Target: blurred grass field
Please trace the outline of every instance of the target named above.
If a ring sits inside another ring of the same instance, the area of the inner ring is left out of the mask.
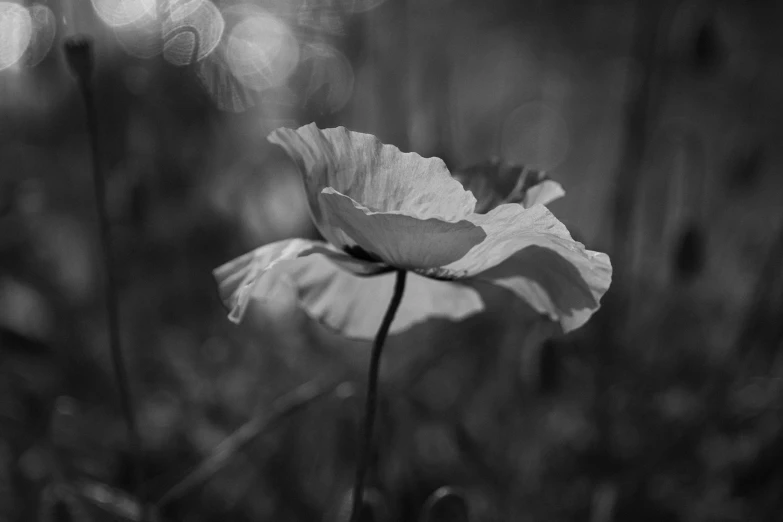
[[[98,65],[94,79],[121,294],[122,333],[143,441],[146,491],[162,520],[336,521],[352,480],[369,345],[345,341],[307,318],[292,302],[269,302],[265,325],[236,327],[227,320],[211,276],[212,268],[263,243],[294,236],[315,237],[295,167],[263,138],[272,128],[315,122],[322,127],[343,125],[427,156],[438,155],[454,170],[495,158],[545,169],[568,193],[550,207],[580,242],[611,255],[616,277],[601,309],[584,329],[556,338],[501,292],[490,295],[488,312],[458,324],[435,321],[390,340],[384,355],[376,475],[370,479],[385,504],[374,520],[414,521],[431,492],[445,484],[463,489],[476,521],[779,521],[783,512],[783,357],[783,208],[782,155],[783,122],[783,7],[761,2],[577,2],[428,0],[256,2],[252,7],[214,0],[226,23],[216,54],[197,60],[175,45],[150,39],[150,25],[109,26],[106,2],[47,3],[57,30],[47,53],[40,35],[24,60],[0,70],[0,521],[132,520],[138,505],[130,494],[132,465],[108,353],[88,144],[80,97],[59,48],[73,26],[94,35]],[[171,490],[222,443],[223,451],[199,481]],[[317,395],[279,418],[275,412],[306,382]],[[208,34],[204,18],[195,33],[206,42]]]

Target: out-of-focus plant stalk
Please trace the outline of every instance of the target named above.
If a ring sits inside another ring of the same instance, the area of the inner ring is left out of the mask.
[[[359,518],[362,511],[365,477],[370,457],[377,400],[378,377],[383,346],[392,322],[400,305],[404,293],[407,271],[398,269],[396,276],[394,292],[375,339],[371,355],[368,382],[367,394],[365,406],[364,422],[361,439],[361,447],[356,470],[352,502],[352,514],[349,522],[359,522]]]
[[[655,77],[657,70],[656,50],[661,18],[667,2],[649,3],[640,0],[636,4],[636,13],[635,30],[631,53],[634,62],[641,65],[642,74],[640,79],[630,77],[627,82],[631,89],[626,104],[621,157],[618,163],[612,198],[612,239],[612,262],[614,269],[615,288],[628,289],[628,274],[631,257],[631,248],[630,233],[634,228],[634,210],[641,170],[647,147],[651,114],[655,111],[656,91]],[[622,302],[618,302],[614,312],[620,312],[626,308]],[[622,324],[622,318],[613,316],[612,322]],[[633,74],[634,68],[629,68],[629,74]],[[616,298],[624,299],[618,294]]]
[[[735,344],[735,350],[746,358],[756,358],[767,366],[771,366],[777,353],[776,349],[783,341],[783,325],[779,319],[775,320],[783,306],[783,272],[780,268],[783,264],[783,219],[777,227],[777,232],[759,273],[753,294],[753,299],[749,305]]]
[[[97,116],[91,80],[94,63],[91,37],[82,35],[68,37],[64,44],[65,55],[68,66],[76,78],[83,100],[91,151],[94,189],[97,210],[105,280],[104,284],[111,357],[114,371],[119,389],[123,413],[126,421],[130,449],[133,460],[135,491],[141,507],[140,521],[146,520],[146,505],[142,489],[143,477],[141,458],[141,442],[134,415],[134,405],[120,340],[117,284],[114,265],[110,226],[106,203],[105,177],[101,168],[98,141]]]

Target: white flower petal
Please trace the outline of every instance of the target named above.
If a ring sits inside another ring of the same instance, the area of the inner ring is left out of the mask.
[[[546,179],[529,188],[525,193],[521,203],[526,209],[538,204],[546,205],[564,196],[565,192],[562,185],[552,180]]]
[[[541,204],[527,209],[515,204],[502,205],[485,215],[477,214],[470,218],[472,222],[483,227],[488,237],[460,260],[445,266],[444,270],[487,281],[510,290],[540,312],[559,322],[566,332],[582,325],[599,307],[600,299],[610,286],[612,269],[607,255],[585,249],[583,245],[573,240],[565,227]]]
[[[236,323],[241,321],[252,297],[271,293],[275,282],[275,274],[280,271],[275,269],[278,265],[282,267],[293,260],[315,254],[332,258],[345,269],[364,275],[377,273],[386,269],[376,263],[362,261],[336,250],[326,243],[302,239],[293,239],[280,241],[266,245],[237,258],[215,269],[213,274],[217,282],[221,299],[230,310],[229,318]]]
[[[421,219],[398,212],[372,212],[349,197],[330,188],[326,188],[320,196],[321,206],[327,210],[331,225],[345,233],[352,241],[373,258],[398,268],[415,269],[437,268],[460,259],[473,247],[483,241],[486,235],[483,229],[466,220],[455,222],[447,222],[435,218]]]
[[[243,306],[242,313],[235,316],[238,320],[254,320],[252,314],[255,309],[249,306],[250,302],[272,296],[284,285],[298,296],[300,306],[310,316],[346,337],[361,340],[372,340],[376,334],[392,296],[396,273],[391,272],[372,276],[359,276],[343,269],[329,257],[321,254],[309,255],[305,257],[280,259],[269,269],[268,252],[259,253],[255,251],[215,270],[224,300],[229,307]],[[390,329],[391,334],[401,333],[416,324],[435,318],[457,321],[482,311],[485,305],[475,288],[457,283],[435,280],[408,273],[404,296]]]
[[[321,130],[311,123],[296,130],[281,128],[274,131],[268,137],[269,141],[282,147],[297,165],[304,179],[308,200],[316,225],[326,238],[338,246],[343,246],[339,235],[330,232],[327,218],[318,197],[324,188],[331,187],[374,212],[401,212],[420,219],[436,218],[445,221],[459,221],[474,211],[476,200],[458,181],[454,180],[442,160],[438,158],[424,158],[415,153],[403,153],[397,147],[382,144],[375,136],[349,131],[343,127]]]

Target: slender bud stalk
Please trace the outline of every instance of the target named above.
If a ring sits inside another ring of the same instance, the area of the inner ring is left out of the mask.
[[[107,210],[105,180],[99,159],[97,119],[91,80],[94,64],[91,38],[82,35],[69,37],[64,44],[65,55],[68,66],[76,79],[83,99],[91,150],[94,190],[97,210],[105,280],[104,286],[109,336],[109,341],[112,364],[119,389],[123,412],[127,427],[129,447],[133,460],[133,468],[135,493],[141,505],[140,521],[146,521],[146,504],[142,490],[143,482],[141,443],[134,415],[134,404],[120,341],[118,297],[109,219]]]

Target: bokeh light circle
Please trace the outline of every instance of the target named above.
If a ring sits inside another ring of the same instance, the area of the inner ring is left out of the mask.
[[[153,31],[144,30],[135,32],[127,31],[117,31],[116,35],[118,42],[121,46],[128,54],[137,58],[146,59],[150,59],[160,54],[162,50],[162,42],[158,34]]]
[[[164,18],[162,26],[164,43],[163,51],[165,59],[174,65],[183,66],[204,59],[214,51],[220,42],[225,28],[225,21],[219,9],[210,0],[187,0],[185,1],[171,2],[169,11]]]
[[[551,106],[541,102],[531,102],[520,106],[510,113],[504,123],[501,140],[501,155],[505,161],[527,165],[538,169],[549,170],[556,168],[567,157],[569,146],[569,136],[566,122],[557,110]]]
[[[352,65],[346,56],[336,48],[325,43],[314,43],[306,46],[302,54],[302,62],[311,61],[312,65],[306,91],[309,103],[316,105],[322,114],[337,112],[343,108],[352,97],[355,77]]]
[[[222,58],[221,53],[216,53],[198,63],[197,74],[202,85],[220,110],[236,113],[242,112],[255,105],[250,89],[245,86],[235,79]]]
[[[166,60],[173,65],[182,66],[191,63],[195,54],[197,45],[197,36],[195,32],[190,31],[180,32],[175,34],[165,41],[163,48],[163,55]]]
[[[0,2],[0,70],[3,70],[17,63],[24,54],[30,43],[33,31],[33,26],[30,14],[26,8],[16,3],[8,2]]]
[[[169,16],[170,20],[176,23],[186,20],[197,12],[201,8],[203,4],[211,4],[210,0],[169,0],[168,6]]]
[[[103,22],[112,27],[120,27],[136,23],[146,18],[155,18],[157,15],[157,0],[91,0],[96,13]]]
[[[297,41],[286,24],[272,14],[259,10],[238,23],[231,31],[224,50],[228,67],[233,75],[243,84],[253,90],[260,91],[283,84],[294,70],[299,60],[299,47]]]
[[[160,22],[156,15],[150,14],[140,18],[131,24],[115,27],[114,30],[118,42],[127,53],[138,58],[147,59],[154,57],[161,53],[163,45]]]
[[[57,24],[53,11],[47,6],[40,4],[33,4],[29,9],[32,25],[32,31],[31,40],[25,56],[25,64],[30,67],[35,66],[43,60],[51,49],[55,37]]]

